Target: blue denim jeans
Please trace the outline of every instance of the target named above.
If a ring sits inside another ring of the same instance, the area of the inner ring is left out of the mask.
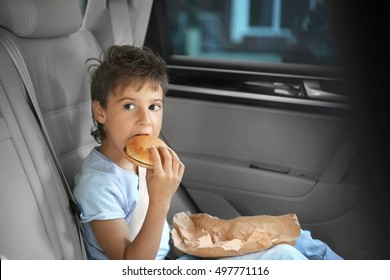
[[[310,260],[343,260],[343,258],[338,255],[325,243],[320,240],[312,238],[310,231],[306,230],[301,230],[301,235],[297,238],[295,248]]]
[[[295,247],[290,245],[284,244],[276,245],[266,250],[259,252],[252,253],[244,255],[231,257],[221,258],[223,260],[343,260],[343,258],[338,255],[325,243],[317,239],[313,239],[311,235],[310,231],[305,230],[301,230],[301,235],[297,238]],[[188,255],[184,255],[178,259],[181,260],[198,260],[202,258]]]

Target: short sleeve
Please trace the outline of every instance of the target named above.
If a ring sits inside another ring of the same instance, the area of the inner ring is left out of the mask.
[[[136,202],[136,197],[131,202],[129,199],[117,183],[110,177],[103,174],[101,175],[97,175],[85,177],[79,184],[74,193],[75,198],[81,209],[81,221],[84,223],[94,220],[106,220],[124,218],[126,217],[128,212],[135,208]]]

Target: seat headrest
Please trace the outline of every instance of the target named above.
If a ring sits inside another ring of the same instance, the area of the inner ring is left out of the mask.
[[[45,38],[66,36],[78,30],[82,23],[82,16],[78,0],[0,0],[0,26],[6,28],[19,37],[28,38]]]

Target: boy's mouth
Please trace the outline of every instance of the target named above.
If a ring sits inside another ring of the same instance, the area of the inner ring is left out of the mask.
[[[132,137],[137,136],[148,136],[151,134],[147,133],[140,133],[135,135]]]

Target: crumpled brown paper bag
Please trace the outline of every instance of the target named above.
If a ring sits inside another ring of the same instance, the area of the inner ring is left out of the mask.
[[[278,216],[261,215],[257,216],[244,216],[229,220],[225,220],[205,214],[191,214],[182,212],[176,214],[173,219],[173,228],[171,232],[172,239],[175,247],[186,254],[207,258],[217,258],[240,255],[265,250],[274,245],[283,243],[286,244],[295,245],[295,240],[300,234],[301,229],[296,214],[289,214]]]

